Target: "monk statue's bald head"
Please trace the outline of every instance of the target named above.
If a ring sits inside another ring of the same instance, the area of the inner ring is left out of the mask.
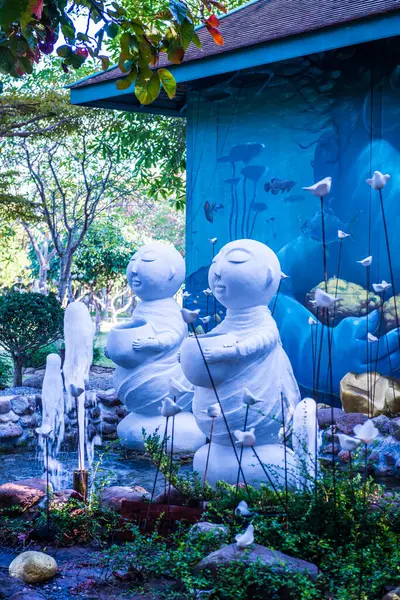
[[[244,239],[231,242],[225,245],[215,257],[209,271],[209,285],[218,301],[228,309],[243,309],[261,305],[268,305],[279,286],[281,275],[280,263],[275,253],[266,245],[252,239]]]
[[[167,244],[160,242],[155,242],[144,245],[133,256],[128,264],[127,273],[128,282],[133,292],[140,298],[145,301],[154,300],[172,297],[179,289],[185,278],[185,268],[184,259],[175,248]]]

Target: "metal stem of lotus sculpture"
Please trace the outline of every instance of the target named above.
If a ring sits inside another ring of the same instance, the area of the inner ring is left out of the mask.
[[[244,448],[242,444],[239,459],[239,465],[236,484],[235,495],[235,505],[236,503],[236,498],[238,490],[239,483],[240,477],[240,473]],[[248,405],[247,403],[246,408],[243,431],[246,431],[247,427],[248,416],[249,410],[249,403]]]
[[[235,445],[222,404],[219,397],[209,366],[205,358],[204,353],[199,340],[195,329],[193,323],[191,323],[191,328],[194,335],[204,363],[209,378],[216,398],[219,405],[221,409],[221,414],[223,418],[236,460],[237,460],[242,477],[250,500],[251,498],[249,490],[242,466],[241,466],[238,454]]]
[[[287,508],[282,500],[278,491],[272,479],[272,478],[268,472],[266,467],[262,461],[261,460],[254,446],[250,447],[254,453],[255,456],[262,469],[268,480],[268,481],[274,492],[287,517],[289,518],[289,516]]]
[[[146,530],[148,520],[150,512],[150,508],[153,502],[154,497],[159,473],[163,456],[164,446],[166,443],[168,427],[169,417],[166,417],[166,422],[163,439],[162,440],[160,449],[159,458],[156,467],[156,471],[152,491],[148,508],[145,521],[144,530]]]

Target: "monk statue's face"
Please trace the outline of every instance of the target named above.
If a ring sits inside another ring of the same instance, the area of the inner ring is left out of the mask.
[[[278,288],[281,276],[281,271],[278,259],[274,252],[265,245],[254,240],[245,239],[231,242],[223,247],[214,259],[209,271],[209,285],[218,301],[228,309],[243,309],[261,305],[268,305]]]
[[[175,248],[166,244],[159,242],[155,242],[146,245],[141,248],[134,254],[129,263],[127,270],[127,276],[128,282],[132,290],[137,296],[143,300],[156,300],[171,297],[178,291],[184,280],[185,276],[185,266],[183,258]]]

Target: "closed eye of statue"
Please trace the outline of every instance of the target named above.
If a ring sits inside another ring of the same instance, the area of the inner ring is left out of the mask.
[[[142,261],[145,262],[154,262],[156,260],[156,256],[146,255],[142,257]]]
[[[236,251],[238,252],[233,252],[227,256],[227,261],[234,264],[241,264],[246,262],[249,261],[250,257],[247,253]]]

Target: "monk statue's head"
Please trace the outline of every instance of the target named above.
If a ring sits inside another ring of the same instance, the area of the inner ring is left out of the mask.
[[[161,299],[171,297],[178,291],[185,278],[185,267],[184,260],[178,251],[173,247],[167,244],[160,242],[155,242],[144,245],[133,256],[130,261],[127,268],[127,276],[128,282],[133,292],[144,301]]]
[[[267,246],[257,241],[249,239],[243,239],[230,242],[224,246],[215,257],[209,271],[209,285],[214,295],[221,304],[229,309],[243,309],[261,305],[268,305],[278,288],[281,276],[281,270],[279,261],[275,253]]]

